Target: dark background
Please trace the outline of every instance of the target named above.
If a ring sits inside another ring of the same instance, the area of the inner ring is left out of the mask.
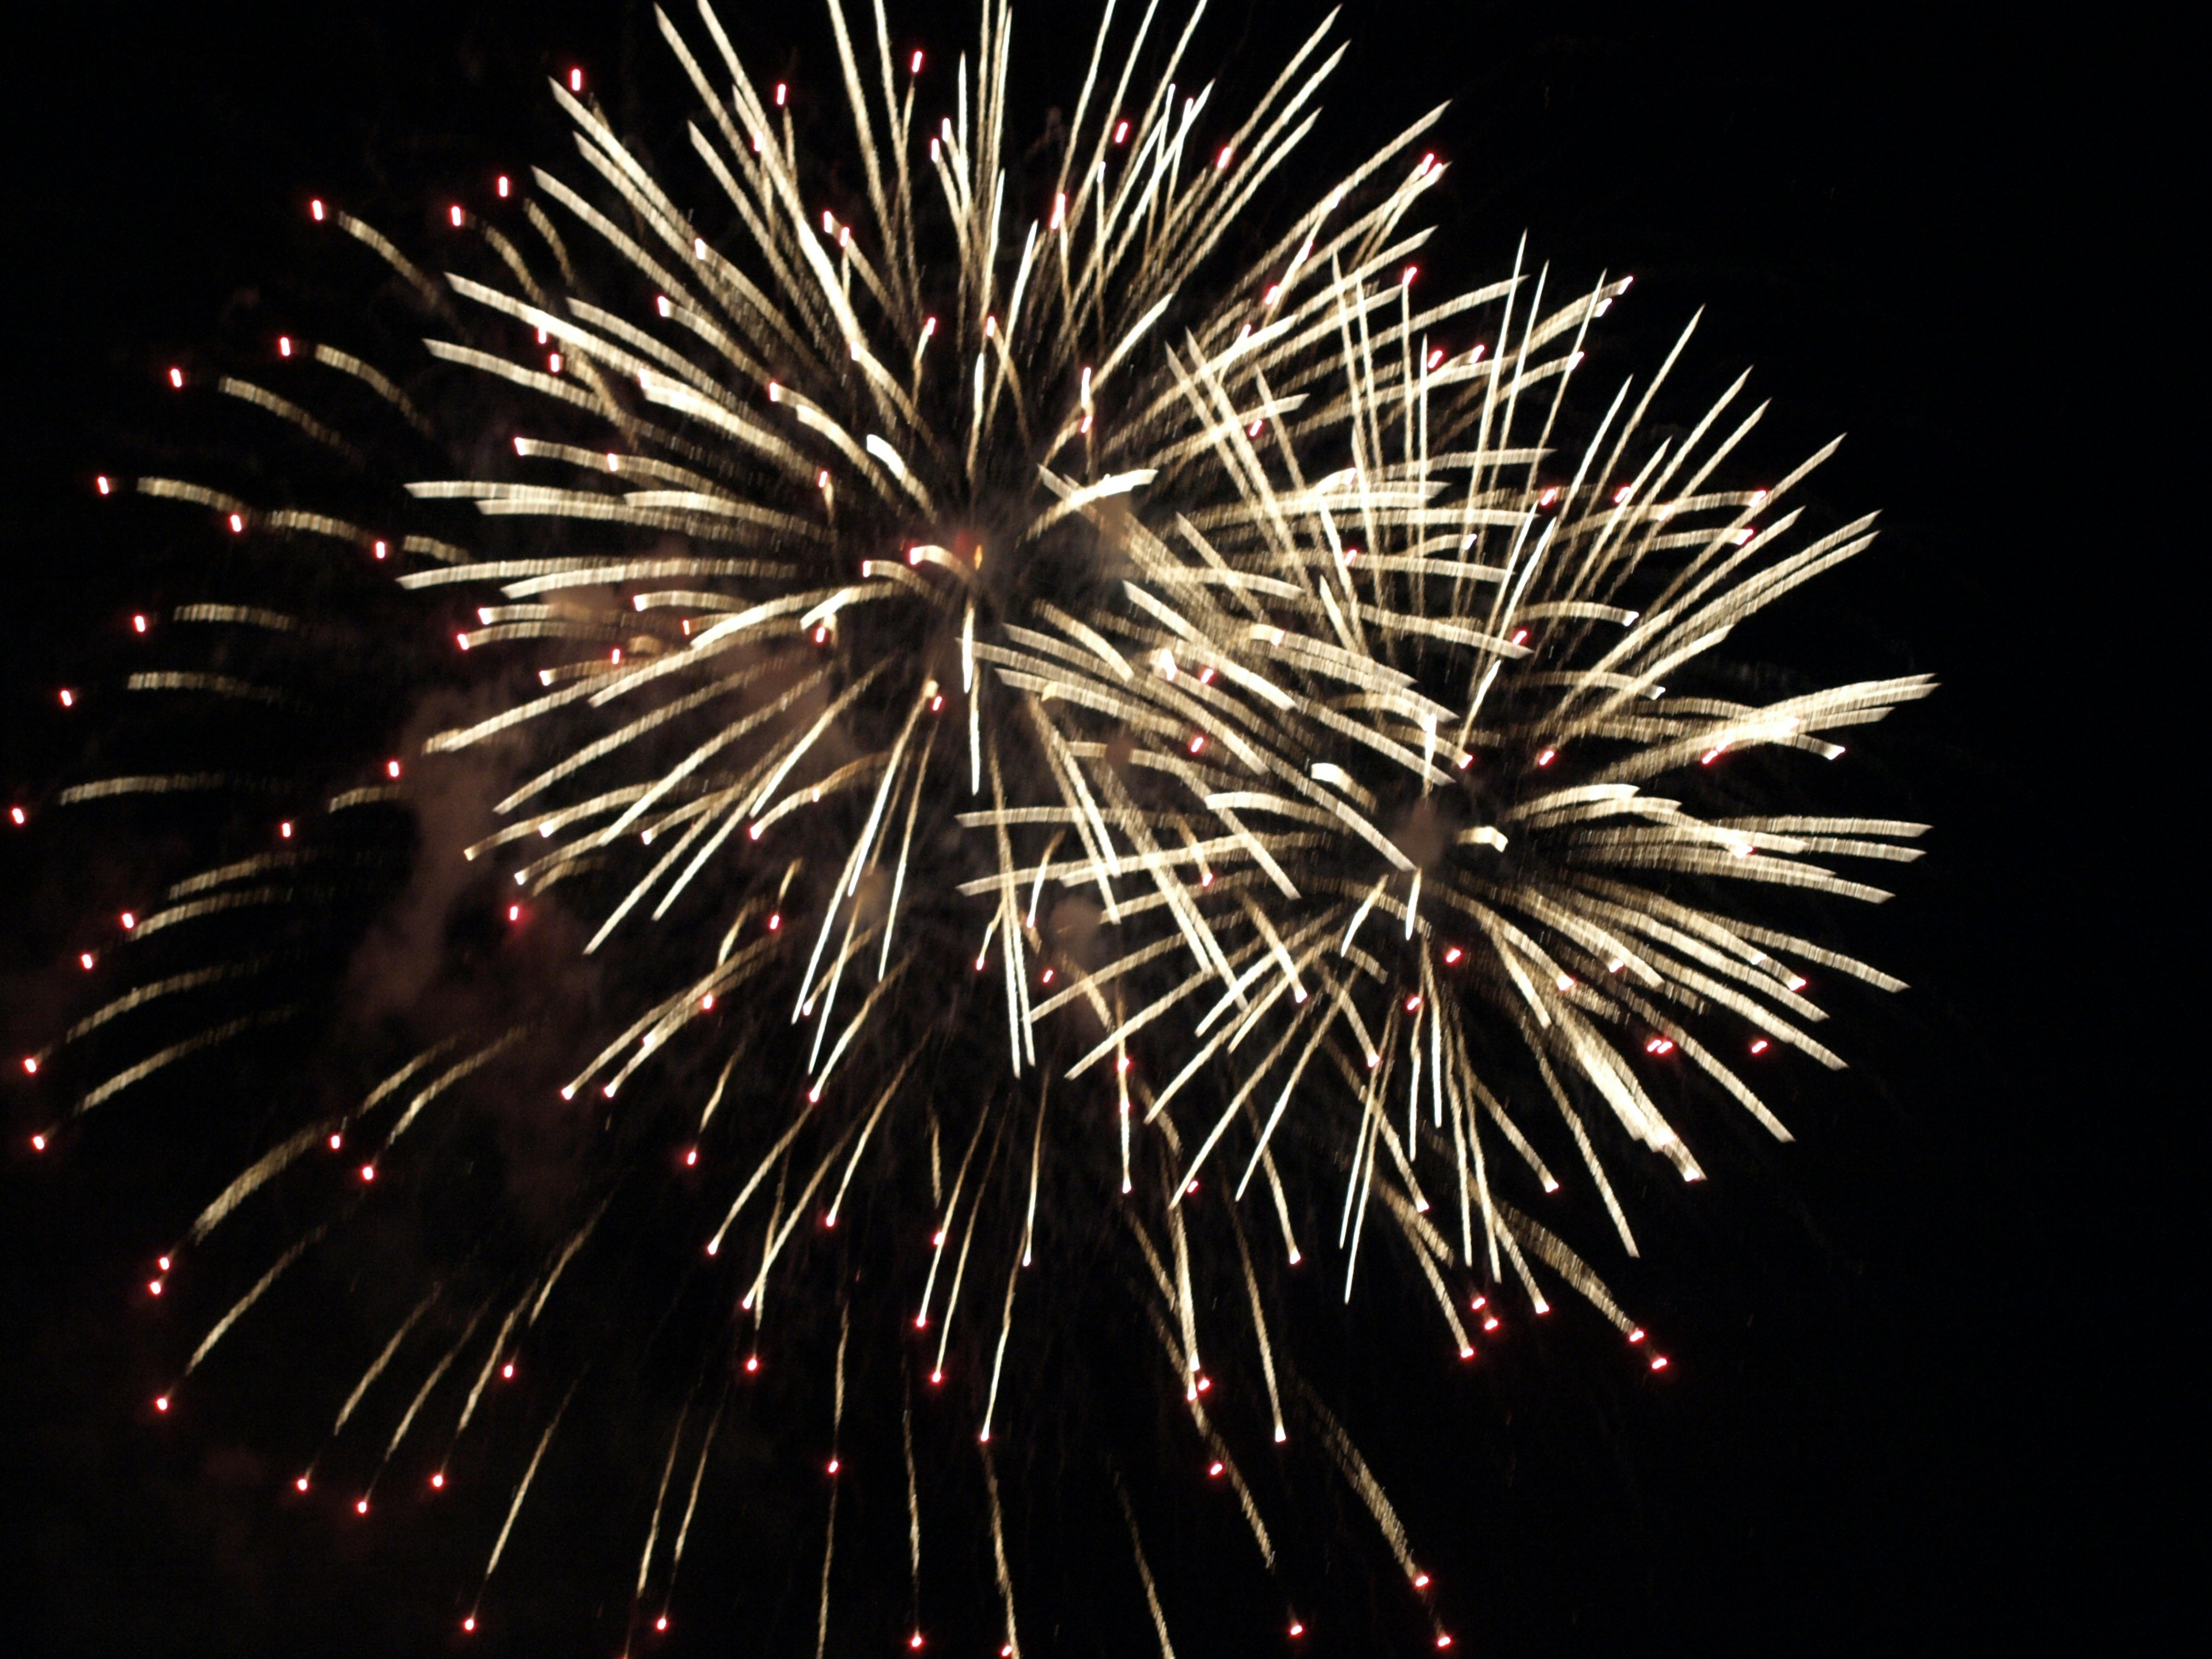
[[[2195,1038],[2177,991],[2197,983],[2195,854],[2169,818],[2202,745],[2178,732],[2180,618],[2195,607],[2201,518],[2160,520],[2198,490],[2180,443],[2197,273],[2180,264],[2182,120],[2161,66],[2179,48],[2114,8],[2064,18],[1950,8],[1413,5],[1348,6],[1352,55],[1326,96],[1330,155],[1449,97],[1436,148],[1453,163],[1432,263],[1458,279],[1496,275],[1522,232],[1572,281],[1635,271],[1620,335],[1653,359],[1699,303],[1698,386],[1757,362],[1770,465],[1848,430],[1826,497],[1886,512],[1877,547],[1792,612],[1778,647],[1826,672],[1941,673],[1942,693],[1857,742],[1878,805],[1939,826],[1892,905],[1856,937],[1915,990],[1853,1010],[1849,1088],[1803,1101],[1802,1143],[1651,1252],[1680,1359],[1663,1389],[1614,1390],[1537,1366],[1465,1431],[1474,1473],[1415,1519],[1468,1598],[1455,1620],[1487,1651],[2112,1650],[2184,1617],[2202,1633],[2202,1518],[2183,1492],[2200,1437],[2178,1425],[2185,1340],[2202,1293],[2181,1290],[2202,1074],[2165,1060]],[[76,7],[19,17],[10,37],[5,585],[0,591],[0,793],[37,793],[80,753],[52,695],[132,598],[131,564],[92,522],[88,479],[153,419],[155,375],[193,343],[261,318],[301,255],[303,198],[427,204],[535,160],[574,170],[540,76],[580,61],[623,125],[675,151],[690,100],[641,7],[460,3],[322,9]],[[1,1083],[0,1437],[0,1642],[35,1654],[417,1652],[447,1637],[450,1595],[478,1556],[274,1514],[276,1478],[252,1447],[153,1429],[137,1402],[173,1357],[127,1307],[143,1255],[192,1204],[120,1133],[59,1162],[21,1151],[46,1107]],[[18,837],[0,863],[0,989],[9,1054],[46,1040],[70,893],[56,845]],[[1016,17],[1018,133],[1076,85],[1091,20],[1040,4]],[[806,6],[726,11],[755,70],[828,87],[827,29]],[[1193,60],[1270,62],[1319,9],[1222,0]],[[897,9],[941,70],[974,20]]]

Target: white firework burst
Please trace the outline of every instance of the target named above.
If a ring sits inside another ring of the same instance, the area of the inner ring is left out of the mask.
[[[1249,1427],[1285,1445],[1300,1418],[1369,1509],[1417,1591],[1427,1579],[1389,1499],[1272,1338],[1243,1206],[1301,1262],[1300,1217],[1334,1225],[1344,1295],[1385,1229],[1434,1297],[1440,1329],[1462,1360],[1510,1302],[1543,1311],[1548,1276],[1644,1337],[1585,1261],[1533,1213],[1543,1194],[1578,1185],[1638,1250],[1603,1151],[1702,1171],[1651,1079],[1683,1067],[1786,1139],[1738,1056],[1784,1048],[1841,1065],[1807,993],[1812,969],[1891,988],[1860,963],[1757,917],[1774,888],[1878,901],[1822,860],[1911,859],[1924,825],[1698,805],[1735,798],[1716,775],[1770,750],[1788,766],[1841,755],[1843,729],[1877,720],[1933,685],[1924,676],[1759,702],[1711,670],[1729,630],[1864,548],[1872,520],[1801,531],[1796,495],[1832,445],[1764,489],[1728,481],[1759,411],[1741,412],[1741,380],[1684,428],[1649,429],[1680,342],[1655,376],[1605,381],[1579,404],[1600,323],[1631,279],[1565,292],[1518,256],[1503,279],[1436,297],[1417,218],[1448,166],[1425,146],[1433,110],[1287,215],[1254,206],[1287,191],[1341,50],[1325,22],[1232,119],[1182,85],[1197,11],[1175,32],[1120,31],[1109,5],[1072,119],[1025,161],[1006,137],[1011,9],[991,0],[938,117],[921,112],[923,60],[830,15],[851,148],[802,149],[787,88],[754,81],[708,7],[686,28],[655,14],[701,112],[688,129],[712,209],[694,212],[617,137],[577,73],[554,92],[583,167],[450,210],[454,264],[428,270],[364,222],[313,206],[374,251],[433,324],[422,362],[383,372],[339,346],[285,339],[287,391],[223,377],[211,387],[356,460],[378,442],[330,426],[300,399],[340,380],[481,458],[434,416],[467,377],[494,382],[512,456],[443,477],[414,474],[370,523],[192,483],[137,478],[136,490],[213,509],[229,535],[357,546],[429,602],[471,605],[453,644],[477,712],[332,800],[331,813],[405,801],[420,775],[477,763],[502,770],[495,824],[462,853],[519,927],[556,908],[580,921],[578,948],[605,964],[592,1020],[531,1011],[427,1044],[337,1115],[304,1119],[208,1205],[192,1246],[319,1151],[356,1155],[364,1200],[437,1189],[448,1162],[424,1132],[473,1093],[569,1054],[558,1091],[605,1115],[605,1146],[574,1171],[541,1249],[503,1273],[430,1287],[346,1397],[334,1438],[387,1370],[415,1376],[392,1410],[379,1473],[444,1409],[456,1440],[611,1206],[678,1149],[693,1234],[740,1315],[718,1342],[755,1369],[776,1304],[835,1310],[842,1419],[848,1346],[903,1334],[927,1377],[951,1367],[981,1445],[1006,1644],[1019,1650],[994,1440],[1024,1364],[1018,1291],[1059,1226],[1127,1245],[1151,1328],[1212,1477],[1231,1481],[1271,1567],[1276,1546],[1232,1448]],[[313,912],[313,830],[229,857],[125,923],[149,958],[223,913]],[[678,1417],[638,1571],[664,1613],[720,1416]],[[83,1066],[81,1112],[284,1011],[226,1008],[178,1042],[112,1069]],[[895,1245],[867,1299],[823,1271],[823,1239],[858,1206],[880,1206]],[[146,975],[69,1033],[71,1042],[146,1000],[239,994],[249,964]],[[107,778],[64,799],[225,788],[221,769]],[[1251,1345],[1262,1387],[1224,1412],[1200,1353]],[[211,1323],[186,1372],[323,1233],[298,1239]],[[266,689],[201,671],[139,675],[134,689],[229,696]],[[269,611],[208,603],[174,614],[223,629],[299,630]],[[489,1575],[562,1417],[549,1413],[497,1534]]]

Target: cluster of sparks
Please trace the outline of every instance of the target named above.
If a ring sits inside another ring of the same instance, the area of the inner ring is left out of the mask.
[[[1763,887],[1880,900],[1821,860],[1909,860],[1923,826],[1863,818],[1708,816],[1711,770],[1753,749],[1834,760],[1844,730],[1928,693],[1923,677],[1746,703],[1714,690],[1699,667],[1734,628],[1872,539],[1870,519],[1804,536],[1791,497],[1824,451],[1760,489],[1722,481],[1759,416],[1730,386],[1684,434],[1646,435],[1680,344],[1648,380],[1605,386],[1595,419],[1562,413],[1623,276],[1559,293],[1547,269],[1431,301],[1417,262],[1428,234],[1411,216],[1448,169],[1422,143],[1432,111],[1335,182],[1256,252],[1247,213],[1316,118],[1328,22],[1233,125],[1178,82],[1196,10],[1176,37],[1116,38],[1109,3],[1048,190],[1009,167],[1006,106],[1012,16],[994,0],[936,127],[916,124],[923,58],[896,48],[878,8],[860,49],[830,1],[865,210],[853,223],[818,200],[788,89],[749,76],[710,9],[659,28],[697,95],[691,143],[738,230],[717,240],[614,134],[576,72],[556,82],[590,186],[497,179],[497,208],[448,216],[496,258],[501,279],[433,276],[380,233],[321,200],[316,222],[350,233],[386,262],[434,323],[434,363],[498,381],[535,411],[497,476],[411,480],[393,511],[414,532],[156,477],[98,480],[212,511],[227,532],[357,547],[402,588],[482,601],[453,641],[491,684],[525,651],[537,686],[475,722],[436,733],[420,764],[535,740],[498,829],[465,850],[512,881],[512,924],[555,901],[589,908],[587,955],[672,915],[712,918],[710,950],[624,960],[626,1010],[560,1089],[641,1111],[710,1194],[696,1246],[732,1274],[742,1365],[758,1370],[771,1292],[810,1297],[799,1230],[870,1200],[886,1147],[927,1147],[934,1224],[898,1307],[839,1304],[834,1391],[842,1420],[848,1339],[910,1328],[931,1385],[976,1356],[973,1424],[989,1498],[1006,1652],[1022,1650],[992,1451],[1025,1269],[1045,1265],[1054,1162],[1097,1170],[1210,1480],[1231,1482],[1262,1559],[1276,1552],[1201,1358],[1200,1262],[1232,1262],[1234,1335],[1256,1345],[1265,1404],[1249,1402],[1279,1445],[1293,1425],[1324,1449],[1379,1527],[1417,1596],[1430,1590],[1389,1498],[1275,1339],[1241,1209],[1296,1267],[1299,1215],[1326,1214],[1348,1299],[1370,1232],[1387,1229],[1433,1294],[1439,1328],[1460,1358],[1564,1283],[1664,1368],[1596,1273],[1531,1211],[1564,1184],[1602,1208],[1620,1249],[1638,1251],[1601,1144],[1703,1172],[1647,1083],[1654,1065],[1688,1066],[1786,1139],[1747,1073],[1784,1048],[1833,1068],[1810,972],[1898,988],[1857,961],[1741,914]],[[416,1376],[379,1474],[449,1391],[453,1443],[635,1166],[578,1195],[576,1220],[535,1271],[459,1314],[435,1346],[433,1289],[337,1411],[335,1439],[388,1370]],[[340,1117],[303,1124],[205,1206],[180,1250],[319,1151],[355,1159],[364,1187],[433,1173],[410,1160],[410,1133],[532,1042],[526,1026],[419,1052]],[[295,901],[312,828],[177,883],[161,905],[119,921],[131,948],[217,913]],[[678,1419],[643,1548],[637,1603],[665,1628],[720,1413]],[[279,1016],[249,1009],[123,1069],[88,1079],[79,1113]],[[401,383],[338,346],[278,343],[287,374],[337,374],[432,427]],[[236,977],[221,963],[147,979],[26,1060],[35,1073],[62,1048],[143,1003]],[[327,451],[354,441],[278,392],[234,377],[210,389],[257,407]],[[943,1047],[991,1052],[996,1086],[952,1102],[930,1082]],[[186,1376],[322,1234],[299,1238],[204,1333]],[[465,522],[541,523],[562,551],[482,555]],[[332,811],[404,799],[418,762],[396,757]],[[131,689],[266,696],[261,687],[192,672],[141,673]],[[222,787],[200,774],[76,786],[64,800]],[[247,629],[296,624],[229,605],[187,606],[173,620]],[[514,1487],[487,1583],[561,1419],[556,1409]],[[1140,1586],[1164,1650],[1168,1626],[1126,1498]],[[657,1077],[670,1055],[709,1057],[710,1090]],[[804,1054],[789,1095],[759,1079],[758,1056]],[[572,237],[629,309],[590,302]],[[1575,1167],[1555,1175],[1537,1143],[1556,1139]]]

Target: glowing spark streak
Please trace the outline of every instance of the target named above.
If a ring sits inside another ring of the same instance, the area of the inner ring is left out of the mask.
[[[453,1443],[457,1444],[470,1421],[494,1371],[500,1364],[501,1357],[507,1351],[507,1340],[538,1285],[533,1281],[526,1285],[520,1297],[507,1314],[489,1351],[453,1431]]]
[[[685,1547],[712,1446],[727,1397],[728,1383],[726,1378],[720,1398],[702,1439],[684,1515],[671,1554],[668,1583],[664,1595],[672,1595],[673,1581]]]
[[[1282,1443],[1287,1440],[1268,1332],[1250,1253],[1235,1206],[1231,1206],[1229,1212],[1251,1306],[1254,1330],[1258,1343],[1273,1425],[1273,1442]]]
[[[149,1058],[111,1077],[81,1097],[71,1109],[70,1116],[81,1115],[167,1065],[247,1031],[270,1025],[291,1017],[295,1010],[285,1007],[241,1017],[167,1047]]]
[[[995,1349],[987,1404],[979,1438],[984,1442],[989,1442],[1000,1381],[1006,1349],[1011,1335],[1015,1292],[1023,1261],[1018,1260],[1009,1269],[1002,1318],[1001,1332]],[[949,1332],[950,1317],[946,1322]]]
[[[866,822],[848,860],[849,878],[843,888],[848,895],[858,894],[864,858],[873,843],[898,775],[899,763],[915,726],[937,690],[937,683],[933,678],[924,681],[908,718],[884,763],[884,776]]]
[[[924,1294],[915,1320],[916,1328],[926,1328],[932,1293],[952,1222],[957,1215],[960,1199],[971,1162],[990,1117],[988,1106],[981,1113],[963,1157],[933,1238],[932,1267],[925,1284]]]
[[[1109,1052],[1119,1053],[1127,1039],[1191,994],[1212,982],[1218,975],[1211,965],[1202,965],[1172,990],[1133,1016],[1121,1021],[1107,1037],[1066,1070],[1068,1078],[1079,1076]],[[1164,940],[1139,950],[1091,975],[1040,1006],[1039,1013],[1048,1012],[1081,994],[1086,986],[1095,987],[1175,948],[1175,940]],[[1242,1005],[1243,989],[1267,965],[1262,962],[1242,979],[1231,979],[1231,991],[1217,1009],[1217,1014],[1232,1004]],[[1224,967],[1233,973],[1233,964],[1247,960],[1264,948],[1265,941],[1255,938],[1226,957]]]
[[[565,1245],[544,1279],[537,1297],[532,1304],[526,1325],[534,1326],[566,1268],[592,1234],[611,1200],[611,1194],[575,1231]]]
[[[333,1437],[340,1431],[372,1384],[389,1364],[404,1340],[423,1315],[437,1301],[442,1291],[434,1287],[401,1323],[375,1360],[372,1362],[338,1412],[331,1431]]]
[[[909,855],[922,790],[928,776],[928,764],[939,727],[933,726],[925,742],[921,757],[916,764],[915,785],[909,805],[890,901],[884,915],[883,943],[878,970],[880,979],[888,963],[893,933],[899,915],[899,902],[903,890]]]
[[[1160,1646],[1162,1659],[1175,1659],[1175,1652],[1153,1577],[1143,1548],[1133,1508],[1117,1474],[1114,1485],[1127,1528],[1140,1582]]]
[[[1358,931],[1382,894],[1389,879],[1387,875],[1378,878],[1355,913],[1338,948],[1339,955],[1348,955]]]
[[[855,939],[860,921],[861,907],[857,903],[849,904],[844,941],[826,976],[826,990],[808,1060],[810,1069],[817,1062],[845,970],[867,941],[866,934]],[[857,1029],[874,1000],[873,994],[842,1036],[848,1039]],[[819,1100],[822,1091],[822,1080],[818,1076],[810,1092],[810,1099]],[[812,1014],[814,1000],[811,998],[802,1004],[803,1012]],[[836,906],[829,908],[833,919]],[[883,988],[880,982],[876,990],[878,994]]]
[[[382,1456],[386,1463],[398,1449],[423,1404],[465,1346],[491,1304],[488,1301],[479,1304],[458,1337],[424,1379],[397,1425]]]
[[[1020,1649],[1012,1583],[1006,1554],[1004,1524],[995,1468],[988,1442],[981,1446],[989,1507],[994,1559],[1004,1609],[1006,1644],[1009,1659],[1020,1659]]]
[[[917,1632],[910,1645],[919,1647],[919,1580],[921,1564],[921,1531],[917,1479],[914,1455],[910,1391],[902,1408],[902,1448],[908,1502],[910,1574],[910,1611]]]
[[[652,1519],[641,1553],[636,1583],[633,1593],[633,1602],[643,1596],[653,1557],[657,1545],[667,1493],[696,1383],[695,1380],[693,1393],[687,1393],[671,1437],[668,1451],[656,1492]]]
[[[758,1188],[770,1169],[775,1166],[809,1120],[811,1108],[803,1110],[765,1156],[732,1204],[722,1222],[710,1239],[706,1249],[710,1256],[718,1254],[722,1241],[746,1202]]]
[[[1000,1133],[994,1133],[991,1151],[979,1181],[975,1202],[970,1207],[940,1328],[939,1344],[934,1370],[942,1374],[951,1331],[964,1278],[964,1271],[977,1231],[977,1220],[981,1210],[982,1195],[995,1170],[997,1158],[1003,1144],[1004,1119],[1000,1120]]]
[[[1169,1204],[1171,1212],[1178,1211],[1194,1178],[1244,1103],[1279,1058],[1299,1034],[1300,1027],[1321,1011],[1327,1009],[1327,1016],[1316,1021],[1312,1038],[1297,1064],[1269,1122],[1269,1133],[1280,1115],[1291,1088],[1334,1018],[1334,1007],[1316,1002],[1295,1015],[1288,1030],[1264,1060],[1253,1067],[1189,1164],[1182,1171],[1176,1189]],[[1164,1103],[1176,1085],[1173,1084],[1160,1097]],[[1200,1056],[1210,1055],[1214,1045],[1211,1043]],[[1268,1134],[1263,1132],[1260,1144],[1265,1146]],[[1249,1166],[1244,1178],[1248,1182],[1251,1170]],[[1237,1195],[1241,1198],[1243,1187],[1241,1182]],[[1255,1150],[1254,1165],[1258,1162]]]
[[[1030,1265],[1042,1155],[1042,1136],[1045,1109],[1048,1101],[1050,1073],[1047,1071],[1041,1082],[1036,1121],[1033,1138],[1031,1168],[1027,1207],[1025,1212],[1020,1263],[1024,1268]]]
[[[509,1049],[528,1034],[527,1028],[516,1027],[441,1074],[415,1097],[388,1133],[378,1156],[382,1156],[434,1098]]]
[[[264,1155],[237,1177],[198,1215],[185,1236],[189,1243],[202,1243],[210,1232],[246,1198],[329,1136],[345,1120],[331,1119],[308,1126]]]
[[[278,1277],[327,1231],[327,1224],[317,1225],[285,1250],[250,1290],[246,1292],[216,1324],[198,1346],[185,1364],[184,1375],[190,1376],[218,1341],[273,1284]]]
[[[903,1061],[889,1083],[880,1093],[856,1139],[836,1194],[827,1213],[829,1225],[835,1227],[846,1190],[879,1120],[920,1054],[918,1048]]]
[[[572,1382],[559,1407],[547,1425],[518,1486],[507,1516],[488,1561],[483,1581],[487,1585],[501,1558],[514,1522],[541,1461],[578,1384]]]
[[[817,1630],[817,1659],[824,1659],[830,1618],[831,1576],[834,1561],[836,1520],[841,1483],[833,1481],[830,1486],[821,1578]],[[845,1360],[849,1332],[849,1305],[841,1306],[840,1337],[835,1363],[832,1443],[834,1468],[836,1461],[834,1455],[843,1409],[845,1389]]]
[[[1053,855],[1065,838],[1066,831],[1063,829],[1056,833],[1048,845],[1037,869],[1024,921],[1024,927],[1034,927],[1039,902]]]
[[[1233,1194],[1240,1201],[1289,1103],[1298,1080],[1338,1015],[1338,1006],[1332,1000],[1292,1069],[1261,1133],[1255,1148]],[[1255,1070],[1254,1082],[1261,1073]]]

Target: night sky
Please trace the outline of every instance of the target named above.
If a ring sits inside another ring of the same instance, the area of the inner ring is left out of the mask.
[[[1935,671],[1943,690],[1853,742],[1866,806],[1937,826],[1883,911],[1844,918],[1838,941],[1911,983],[1902,998],[1852,1000],[1830,1032],[1855,1069],[1784,1097],[1798,1144],[1724,1159],[1726,1175],[1650,1227],[1638,1291],[1680,1358],[1660,1382],[1570,1337],[1475,1395],[1411,1379],[1407,1410],[1453,1414],[1432,1494],[1409,1472],[1392,1487],[1462,1598],[1462,1650],[1523,1653],[2120,1650],[2201,1579],[2202,1518],[2180,1490],[2202,1437],[2171,1423],[2198,1291],[2172,1288],[2193,1243],[2202,1075],[2158,1066],[2203,1021],[2168,1010],[2194,966],[2195,836],[2165,823],[2203,743],[2172,734],[2167,663],[2202,663],[2202,643],[2168,647],[2194,599],[2203,516],[2154,521],[2197,493],[2172,421],[2197,278],[2179,254],[2180,111],[2160,87],[2177,46],[2099,9],[2061,29],[2020,9],[1389,3],[1347,5],[1352,55],[1326,94],[1325,154],[1338,157],[1449,98],[1437,147],[1455,163],[1429,261],[1468,283],[1508,267],[1519,234],[1574,283],[1632,270],[1621,337],[1653,361],[1700,303],[1694,384],[1712,390],[1754,363],[1770,465],[1849,433],[1820,484],[1826,501],[1884,513],[1881,540],[1753,642],[1831,678]],[[543,76],[580,62],[621,123],[673,154],[691,101],[641,5],[459,3],[347,8],[53,9],[11,31],[6,585],[0,604],[0,794],[32,799],[81,775],[90,738],[55,708],[53,687],[105,670],[147,568],[98,516],[89,483],[161,431],[160,368],[208,340],[279,328],[306,269],[301,205],[310,193],[416,210],[535,161],[574,168]],[[20,1078],[0,1085],[0,1646],[38,1655],[420,1653],[442,1645],[482,1560],[482,1538],[286,1508],[286,1467],[243,1416],[155,1425],[143,1404],[185,1340],[133,1295],[145,1258],[205,1197],[186,1092],[162,1095],[42,1161],[25,1144],[52,1109]],[[44,824],[0,841],[0,1041],[11,1056],[48,1042],[76,991],[61,966],[82,911],[130,878]],[[622,1567],[551,1542],[501,1568],[510,1595],[550,1608],[533,1651],[613,1654]],[[1033,4],[1015,19],[1017,132],[1071,95],[1091,39],[1089,9]],[[725,8],[755,66],[826,88],[835,62],[813,7]],[[811,1590],[768,1638],[702,1574],[680,1652],[811,1651]],[[1275,55],[1322,8],[1218,0],[1194,61]],[[970,9],[893,8],[893,28],[945,58],[974,30]],[[590,1533],[613,1479],[557,1483],[549,1533]],[[1276,1626],[1247,1620],[1178,1650],[1283,1652]],[[1318,1653],[1370,1650],[1340,1624]],[[325,1380],[302,1333],[299,1377]]]

